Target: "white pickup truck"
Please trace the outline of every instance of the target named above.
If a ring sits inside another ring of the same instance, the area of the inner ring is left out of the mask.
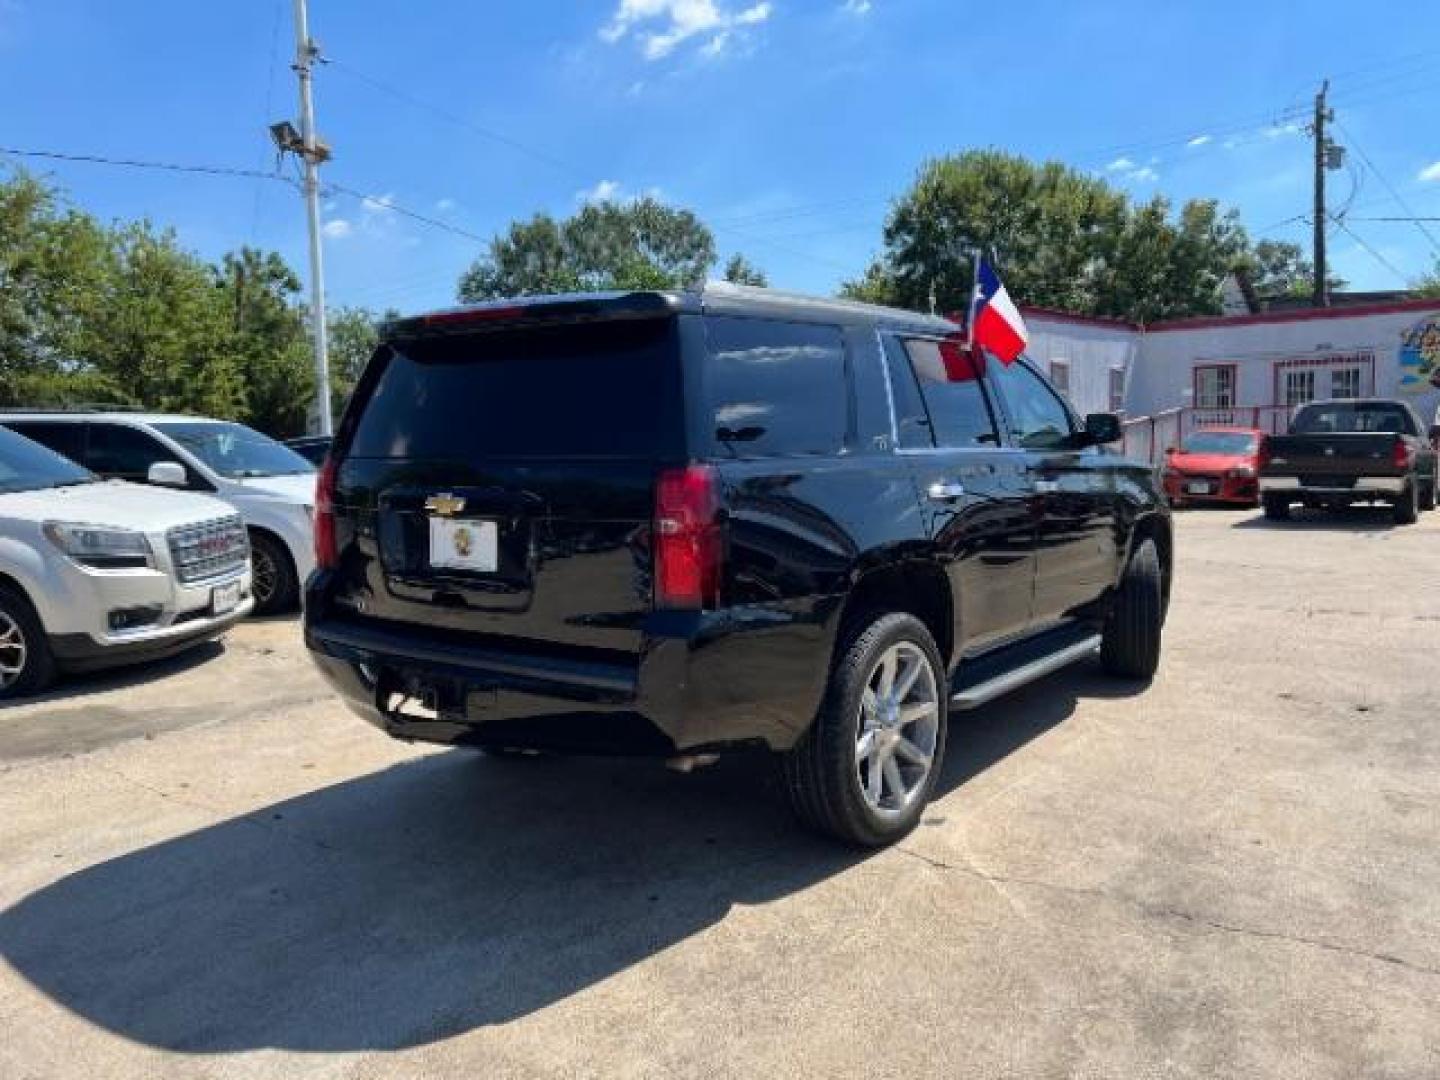
[[[166,656],[219,635],[254,606],[246,526],[229,505],[205,495],[104,480],[46,448],[0,426],[0,698],[37,692],[59,671],[80,671]]]

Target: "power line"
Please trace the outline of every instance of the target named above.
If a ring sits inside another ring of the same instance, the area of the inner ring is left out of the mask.
[[[1380,172],[1348,129],[1337,121],[1337,125],[1345,136],[1347,140],[1367,167],[1381,182],[1407,215],[1416,216],[1413,210],[1384,174]],[[1414,224],[1430,244],[1432,253],[1440,259],[1440,243],[1421,221],[1415,219]]]
[[[468,130],[489,140],[507,147],[553,168],[590,180],[594,176],[591,172],[503,133],[487,128],[445,108],[418,97],[400,88],[362,72],[346,62],[327,57],[325,62],[336,69],[386,94],[417,108],[431,113],[450,123]]]
[[[325,191],[346,195],[360,200],[372,208],[394,212],[427,225],[458,236],[483,243],[489,243],[489,238],[416,211],[396,202],[390,196],[378,196],[362,192],[328,180],[325,185]]]
[[[1351,221],[1374,222],[1400,222],[1405,223],[1428,222],[1440,222],[1440,216],[1376,216],[1374,217],[1348,217]]]
[[[1334,223],[1346,233],[1364,250],[1389,270],[1403,282],[1408,283],[1409,279],[1407,275],[1402,272],[1392,263],[1352,230],[1344,220],[1331,216]]]
[[[5,147],[0,147],[0,153],[16,157],[71,162],[174,172],[277,181],[293,185],[293,181],[277,172],[266,172],[261,170],[220,166],[189,164],[137,159],[115,158],[99,155]]]

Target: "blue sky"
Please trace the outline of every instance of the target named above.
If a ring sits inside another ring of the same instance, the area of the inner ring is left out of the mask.
[[[715,229],[722,255],[741,250],[782,286],[823,293],[860,272],[876,249],[888,200],[903,190],[927,156],[989,145],[1102,173],[1138,195],[1213,196],[1239,209],[1251,234],[1308,241],[1309,150],[1302,117],[1322,76],[1333,77],[1339,140],[1351,147],[1351,168],[1330,174],[1333,207],[1349,206],[1350,234],[1332,236],[1333,267],[1357,288],[1394,288],[1431,267],[1438,248],[1413,225],[1360,220],[1408,213],[1440,216],[1440,54],[1440,4],[1376,0],[1360,10],[1335,0],[1300,3],[1033,0],[1012,6],[939,0],[410,0],[311,0],[312,31],[332,62],[317,72],[318,125],[336,151],[325,177],[372,200],[337,193],[326,201],[326,271],[332,302],[411,310],[451,302],[456,278],[481,247],[477,241],[401,215],[391,203],[485,238],[540,209],[567,214],[590,195],[649,193],[698,211]],[[295,116],[291,0],[0,0],[0,145],[271,170],[267,122]],[[279,183],[35,162],[102,218],[145,216],[176,228],[184,244],[210,257],[244,243],[276,248],[304,268],[303,212],[297,194]]]

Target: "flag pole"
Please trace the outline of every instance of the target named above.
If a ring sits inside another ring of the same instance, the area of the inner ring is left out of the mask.
[[[966,314],[965,347],[967,352],[972,350],[974,346],[974,332],[975,314],[980,291],[979,280],[980,261],[982,257],[981,249],[977,246],[970,249],[970,254],[972,265],[972,285]]]

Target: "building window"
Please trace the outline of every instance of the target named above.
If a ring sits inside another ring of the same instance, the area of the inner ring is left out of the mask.
[[[1362,396],[1362,371],[1357,367],[1332,369],[1330,376],[1330,397],[1337,399],[1352,399]]]
[[[1236,407],[1235,393],[1236,369],[1234,365],[1197,365],[1194,369],[1194,406],[1203,409],[1230,409]]]
[[[1123,368],[1110,368],[1108,375],[1108,391],[1109,411],[1117,414],[1123,412],[1125,407],[1125,373]]]
[[[1049,365],[1049,377],[1054,388],[1062,394],[1068,396],[1070,392],[1070,365],[1068,361],[1058,360],[1050,360]]]
[[[1312,369],[1286,371],[1284,379],[1285,405],[1292,408],[1309,402],[1315,399],[1316,371]]]

